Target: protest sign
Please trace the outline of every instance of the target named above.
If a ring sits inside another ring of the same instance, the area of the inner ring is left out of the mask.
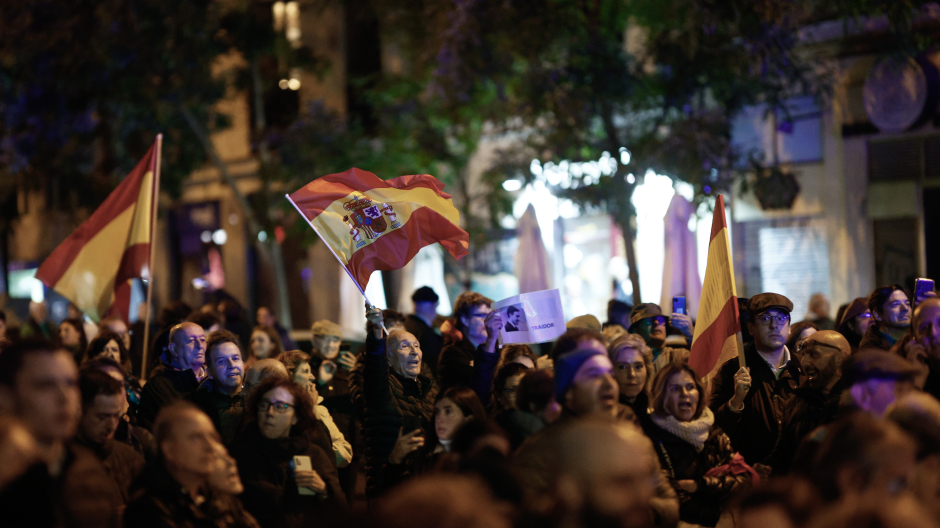
[[[555,340],[566,331],[559,289],[553,289],[516,295],[499,301],[493,304],[492,309],[500,311],[503,316],[504,326],[501,332],[502,344],[529,343],[537,343]]]

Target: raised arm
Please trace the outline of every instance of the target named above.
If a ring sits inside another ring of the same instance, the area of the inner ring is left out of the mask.
[[[367,406],[379,406],[384,405],[389,397],[389,368],[386,351],[386,342],[383,336],[383,317],[380,309],[372,307],[367,310],[367,318],[373,325],[373,331],[367,335],[366,344],[366,352],[363,358],[363,394]]]
[[[500,356],[497,344],[499,334],[504,324],[502,314],[498,311],[491,311],[483,322],[487,332],[487,340],[474,351],[474,362],[469,386],[478,396],[484,406],[488,405],[492,392],[496,366]]]

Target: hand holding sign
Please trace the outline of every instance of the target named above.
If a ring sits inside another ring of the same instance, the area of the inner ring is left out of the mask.
[[[526,343],[538,343],[554,340],[566,331],[559,289],[520,294],[494,303],[492,313],[501,313],[501,329],[501,333],[503,344]]]

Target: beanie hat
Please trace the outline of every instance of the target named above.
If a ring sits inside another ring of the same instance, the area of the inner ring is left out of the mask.
[[[601,351],[591,348],[580,349],[564,354],[556,359],[554,364],[555,384],[555,394],[556,400],[559,404],[563,404],[564,396],[573,383],[576,374],[579,368],[589,359],[595,355],[604,355]]]

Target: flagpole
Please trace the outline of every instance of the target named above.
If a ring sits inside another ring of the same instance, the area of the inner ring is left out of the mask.
[[[162,154],[162,144],[163,134],[157,134],[156,139],[156,154],[151,209],[150,242],[150,246],[148,268],[149,277],[146,300],[144,326],[143,351],[142,356],[141,375],[141,379],[145,380],[147,371],[151,312],[154,275],[154,258],[155,238],[156,230],[160,183],[160,170]]]
[[[370,301],[364,291],[364,290],[349,270],[343,263],[331,246],[325,242],[324,243],[328,248],[352,281],[363,296],[368,306],[372,307],[374,306]],[[285,194],[285,198],[291,203],[300,215],[316,233],[321,240],[325,238],[322,236],[314,225],[306,216],[292,199],[289,194]],[[382,327],[386,334],[388,333],[383,321]]]

